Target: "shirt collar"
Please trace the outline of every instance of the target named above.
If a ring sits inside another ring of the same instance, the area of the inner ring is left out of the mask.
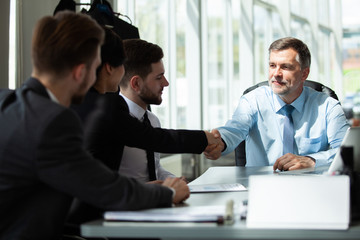
[[[56,97],[49,89],[45,88],[49,96],[52,101],[57,103],[60,104],[59,100],[56,98]]]
[[[306,87],[304,87],[302,92],[300,96],[293,102],[291,104],[295,109],[296,111],[301,112],[302,112],[305,100],[306,91]],[[273,92],[272,92],[274,103],[274,107],[276,112],[279,112],[286,103],[276,94]]]
[[[142,120],[144,115],[146,111],[141,107],[137,104],[131,100],[129,99],[120,92],[120,95],[123,97],[127,104],[128,105],[130,114],[140,120]]]

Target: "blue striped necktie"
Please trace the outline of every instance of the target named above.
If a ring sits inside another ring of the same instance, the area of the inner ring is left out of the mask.
[[[291,105],[288,104],[283,107],[285,112],[284,124],[283,135],[283,154],[290,153],[294,153],[294,129],[292,115],[293,109],[295,108]]]

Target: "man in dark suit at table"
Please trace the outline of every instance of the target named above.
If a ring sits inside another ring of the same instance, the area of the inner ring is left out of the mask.
[[[159,207],[167,207],[184,200],[189,196],[189,189],[185,183],[177,179],[167,179],[162,185],[152,184],[142,184],[133,179],[124,177],[111,170],[90,155],[84,148],[82,124],[76,114],[68,108],[72,102],[80,102],[84,95],[95,80],[95,71],[100,62],[100,46],[103,41],[104,32],[96,22],[86,15],[60,11],[55,17],[43,17],[37,24],[33,36],[32,51],[33,69],[32,76],[21,88],[14,90],[0,90],[0,219],[0,239],[59,239],[62,233],[63,225],[73,197],[76,197],[88,203],[105,210],[132,210]]]
[[[120,93],[127,103],[129,108],[130,114],[145,124],[147,122],[152,126],[157,128],[161,127],[160,119],[154,113],[149,110],[149,105],[161,105],[163,92],[169,83],[165,75],[165,70],[163,62],[164,53],[161,47],[155,44],[139,39],[129,39],[124,41],[124,47],[126,55],[126,59],[124,63],[125,69],[125,74],[120,83]],[[163,168],[160,162],[160,153],[156,152],[150,152],[152,158],[149,158],[149,151],[145,151],[141,149],[129,147],[126,146],[123,154],[119,172],[126,176],[133,177],[143,182],[163,180],[168,177],[175,177],[175,175]],[[187,142],[200,142],[194,137]],[[181,177],[185,180],[185,177]]]

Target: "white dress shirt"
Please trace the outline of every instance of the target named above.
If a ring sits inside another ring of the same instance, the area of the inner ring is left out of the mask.
[[[135,178],[143,182],[149,181],[149,176],[147,166],[147,162],[146,151],[142,149],[125,146],[124,149],[120,167],[119,172],[126,176]],[[163,168],[160,164],[160,153],[154,152],[155,161],[155,165],[156,175],[158,180],[163,180],[169,177],[175,177],[174,175]],[[120,93],[123,97],[127,103],[129,108],[130,114],[141,121],[143,121],[143,117],[146,111],[141,107]],[[147,111],[148,117],[150,122],[153,127],[161,127],[160,122],[156,115],[149,111]]]

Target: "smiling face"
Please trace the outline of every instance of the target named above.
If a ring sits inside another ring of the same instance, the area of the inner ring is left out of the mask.
[[[270,52],[269,63],[269,85],[272,89],[274,93],[278,95],[284,102],[288,104],[292,103],[295,99],[301,95],[303,88],[304,83],[309,73],[309,67],[302,69],[299,60],[298,54],[293,48],[289,48],[284,50],[273,50]]]
[[[140,81],[140,87],[138,95],[139,97],[144,103],[149,104],[154,104],[158,105],[161,104],[162,100],[162,96],[163,88],[169,85],[169,83],[165,77],[164,74],[165,73],[164,66],[162,60],[159,61],[159,62],[151,64],[152,70],[146,77],[143,81]]]

